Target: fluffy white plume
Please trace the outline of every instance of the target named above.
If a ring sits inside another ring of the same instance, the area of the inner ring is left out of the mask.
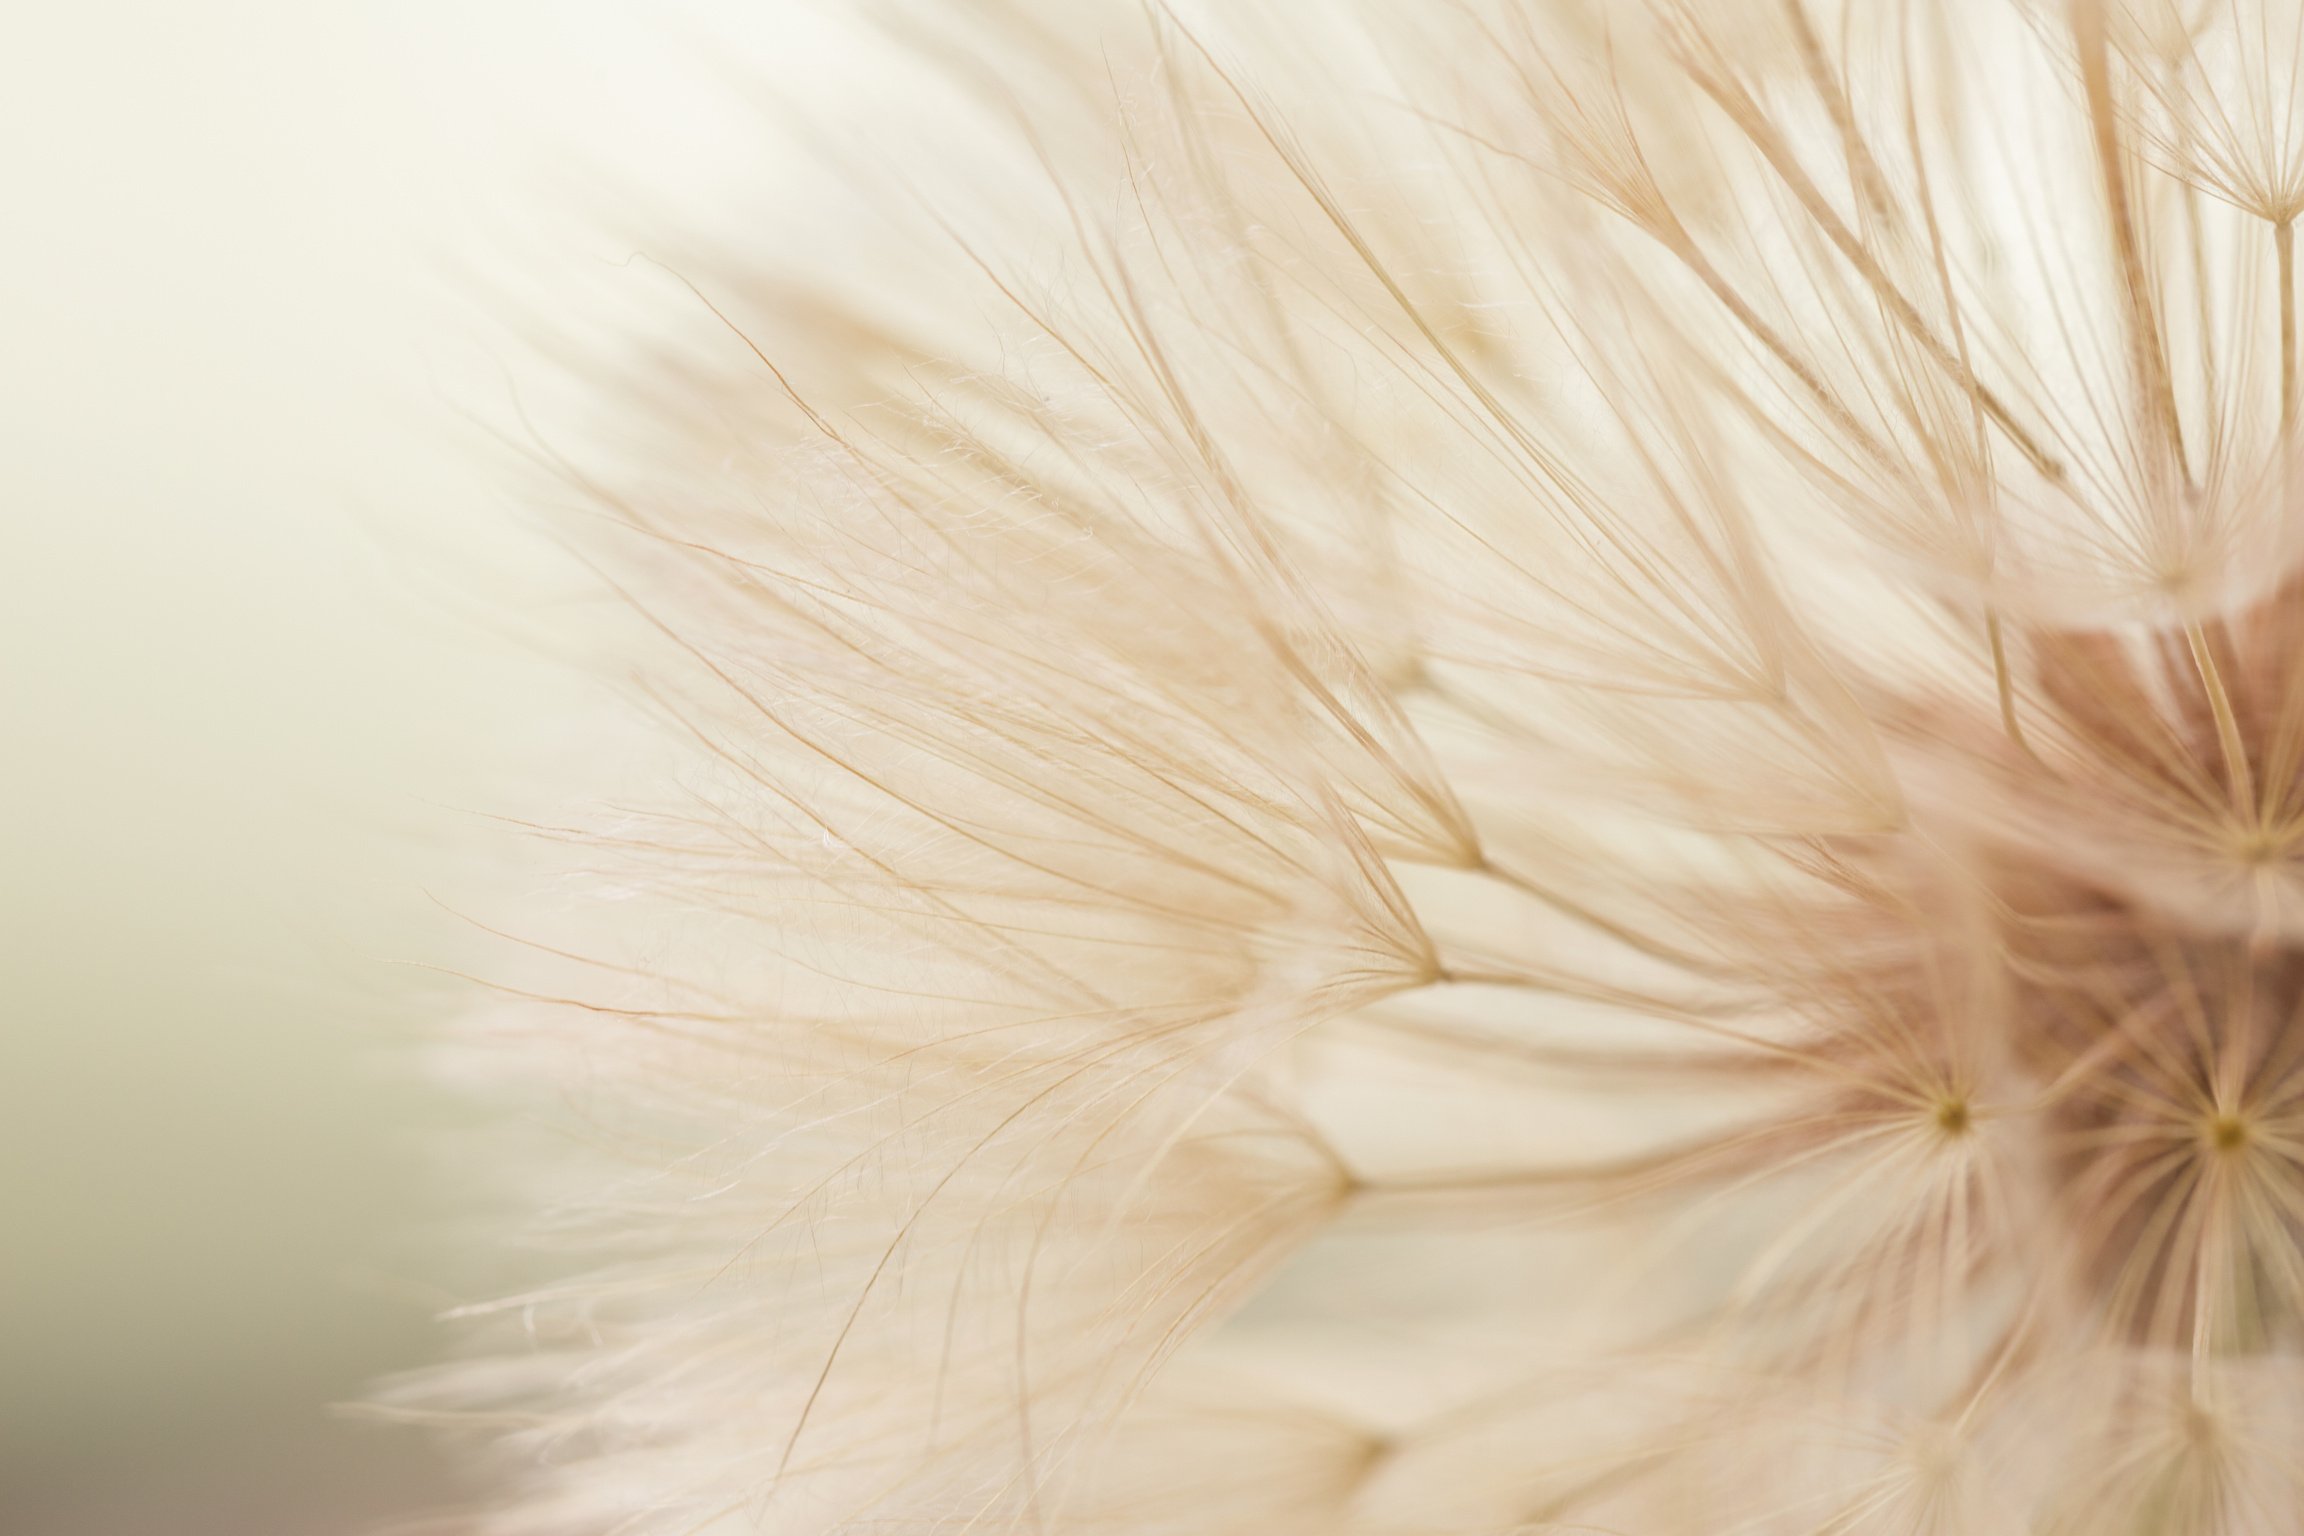
[[[1622,1533],[2288,1533],[2304,1519],[2304,693],[2293,221],[2304,208],[2304,14],[2289,0],[1447,0],[1416,8],[1279,0],[1199,13],[976,0],[896,29],[955,82],[952,145],[906,144],[872,194],[904,240],[695,262],[716,338],[621,371],[636,470],[583,471],[593,560],[652,636],[638,669],[685,766],[661,796],[579,838],[615,889],[467,1029],[498,1081],[548,1090],[582,1134],[533,1161],[562,1278],[476,1313],[473,1356],[406,1389],[435,1413],[501,1426],[502,1531],[1487,1536],[1541,1529]],[[908,272],[901,295],[835,271]]]

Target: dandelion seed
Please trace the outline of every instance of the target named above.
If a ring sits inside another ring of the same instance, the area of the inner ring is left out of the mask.
[[[687,781],[597,838],[597,860],[656,910],[620,905],[471,1025],[503,1076],[571,1100],[594,1150],[546,1166],[563,1279],[477,1312],[475,1357],[409,1386],[411,1399],[500,1428],[503,1532],[1722,1533],[2283,1533],[2304,1527],[2304,643],[2293,224],[2304,209],[2304,14],[2282,0],[1711,0],[1365,8],[1334,1],[1083,14],[984,0],[920,25],[1004,146],[912,178],[947,317],[913,321],[720,262],[774,320],[671,369],[653,478],[597,494],[612,526],[594,558],[660,641],[644,670]]]

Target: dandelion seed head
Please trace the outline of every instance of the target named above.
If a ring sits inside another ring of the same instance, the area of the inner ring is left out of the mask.
[[[1449,1],[1406,16],[1337,0],[1145,11],[981,0],[898,28],[954,85],[953,148],[910,142],[865,178],[918,287],[899,297],[796,257],[721,250],[681,289],[713,322],[621,386],[641,469],[581,481],[600,513],[591,555],[647,636],[634,661],[679,780],[576,840],[619,900],[543,939],[465,1032],[500,1082],[560,1096],[581,1145],[534,1158],[558,1279],[474,1315],[474,1358],[409,1386],[409,1400],[501,1431],[504,1531],[1315,1533],[2256,1533],[2304,1516],[2304,681],[2293,221],[2304,203],[2300,14],[2284,0],[1650,0],[1634,6]]]

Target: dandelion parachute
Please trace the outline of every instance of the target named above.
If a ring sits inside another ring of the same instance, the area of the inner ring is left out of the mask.
[[[2288,0],[1454,0],[1413,8],[1276,0],[1200,12],[977,2],[899,28],[974,104],[965,153],[908,144],[880,189],[927,304],[720,251],[690,270],[725,327],[624,380],[645,472],[585,477],[591,559],[649,632],[638,666],[678,771],[577,841],[617,893],[460,1028],[495,1080],[559,1095],[586,1133],[533,1163],[558,1279],[471,1313],[470,1355],[401,1389],[426,1412],[496,1426],[503,1532],[1645,1533],[2278,1533],[2304,1525],[2304,694],[2294,223],[2304,208],[2304,12]]]

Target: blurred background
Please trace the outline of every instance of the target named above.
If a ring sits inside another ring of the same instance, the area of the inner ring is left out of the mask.
[[[0,1021],[0,1528],[13,1536],[318,1536],[401,1526],[449,1532],[457,1484],[421,1435],[346,1419],[331,1408],[440,1349],[429,1316],[462,1272],[448,1224],[459,1179],[438,1150],[462,1111],[422,1077],[411,1042],[423,1020],[455,1003],[454,971],[486,941],[459,918],[518,883],[479,812],[523,805],[582,765],[595,692],[538,639],[583,625],[574,583],[530,532],[498,445],[529,364],[516,331],[635,279],[629,229],[646,205],[700,209],[757,168],[755,114],[698,63],[728,25],[748,27],[766,64],[806,48],[807,18],[767,3],[711,7],[574,0],[115,0],[13,10],[0,63]]]

